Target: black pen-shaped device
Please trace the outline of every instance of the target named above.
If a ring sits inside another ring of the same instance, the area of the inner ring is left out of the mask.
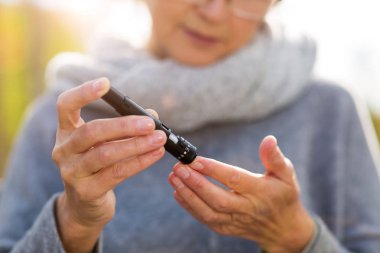
[[[174,134],[171,129],[164,125],[162,122],[155,118],[127,96],[124,95],[119,91],[112,87],[111,88],[108,93],[107,93],[101,98],[115,109],[119,114],[123,116],[132,115],[142,115],[150,117],[154,120],[156,129],[164,131],[168,138],[166,143],[164,146],[167,151],[184,164],[188,164],[192,162],[196,158],[197,154],[197,148],[181,136]]]

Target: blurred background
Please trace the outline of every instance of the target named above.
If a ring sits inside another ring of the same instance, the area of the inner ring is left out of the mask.
[[[141,0],[83,0],[79,1],[69,0],[64,1],[48,0],[0,0],[0,116],[1,122],[0,131],[0,177],[4,176],[4,169],[11,146],[19,127],[27,105],[43,92],[45,86],[44,71],[49,60],[58,53],[64,51],[83,51],[91,40],[98,36],[107,35],[127,38],[137,47],[146,40],[150,24],[148,14]],[[271,13],[271,18],[279,19],[291,26],[312,36],[317,40],[319,50],[315,75],[323,79],[334,80],[355,90],[366,102],[370,111],[379,137],[380,132],[380,35],[378,31],[380,2],[372,0],[285,0]]]

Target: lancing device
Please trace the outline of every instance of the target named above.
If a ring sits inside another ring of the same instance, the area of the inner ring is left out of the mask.
[[[166,144],[164,145],[165,149],[182,163],[185,164],[189,164],[194,161],[197,155],[197,148],[181,136],[174,134],[171,129],[166,126],[161,122],[146,111],[140,106],[128,97],[124,95],[119,91],[112,87],[111,88],[108,93],[107,93],[101,98],[115,109],[119,114],[123,116],[132,115],[140,115],[147,116],[153,119],[155,123],[155,129],[164,131],[168,138]]]

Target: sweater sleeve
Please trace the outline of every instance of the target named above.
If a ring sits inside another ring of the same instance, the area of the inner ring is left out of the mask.
[[[36,253],[45,253],[64,252],[59,236],[55,220],[55,214],[54,205],[58,193],[64,191],[59,172],[51,158],[51,153],[55,140],[56,119],[55,108],[55,96],[45,96],[32,106],[28,113],[9,160],[9,164],[5,181],[3,182],[0,203],[0,253],[17,253],[21,252]],[[100,252],[101,243],[98,243],[98,247],[96,252]]]
[[[10,251],[6,249],[1,249],[1,252],[40,252],[42,253],[47,252],[56,253],[60,252],[64,252],[62,245],[59,238],[54,217],[54,203],[57,196],[53,196],[46,204],[40,213],[32,227],[28,230],[21,240],[20,240],[14,245],[12,245],[12,250]]]
[[[47,202],[32,226],[26,233],[21,240],[20,240],[15,244],[10,252],[15,253],[27,252],[30,253],[61,253],[65,252],[58,233],[56,221],[55,216],[55,204],[58,194],[56,194]],[[94,253],[102,253],[101,247],[102,244],[101,239],[97,244],[96,248],[94,249]],[[1,252],[6,252],[5,249],[1,249]]]
[[[338,253],[348,252],[342,248],[337,240],[328,229],[324,223],[320,218],[316,217],[314,217],[315,228],[312,239],[310,241],[306,246],[306,248],[301,252],[304,253]]]
[[[336,217],[332,219],[321,216],[319,217],[315,216],[314,219],[316,226],[316,230],[313,238],[309,243],[303,253],[340,253],[357,252],[376,253],[380,252],[380,185],[377,159],[380,155],[376,138],[367,110],[364,105],[359,102],[354,100],[350,94],[346,93],[338,104],[337,115],[340,132],[335,134],[336,139],[332,145],[336,145],[331,149],[336,151],[334,164],[335,170],[335,179],[329,182],[333,182],[336,196],[335,202],[329,203],[336,212]],[[325,199],[329,199],[329,196],[324,196]]]
[[[16,253],[26,252],[31,253],[35,252],[42,253],[61,253],[65,252],[58,233],[56,221],[55,216],[55,204],[58,194],[56,194],[48,201],[41,212],[30,230],[28,230],[24,237],[14,246],[11,252]],[[102,253],[101,246],[102,244],[100,240],[94,250],[94,253]]]
[[[340,252],[336,250],[341,247],[338,242],[325,226],[323,222],[320,218],[314,216],[313,218],[314,224],[314,229],[312,237],[308,243],[303,250],[302,253],[325,253],[346,252],[341,248]],[[262,249],[261,249],[260,253],[268,253],[268,252]]]
[[[343,144],[344,156],[346,158],[342,164],[341,172],[341,182],[342,188],[340,192],[342,200],[339,204],[341,215],[344,219],[343,225],[339,236],[344,245],[353,252],[359,252],[374,253],[380,252],[380,217],[379,213],[380,207],[380,189],[379,168],[378,159],[380,155],[376,136],[367,110],[358,102],[350,107],[347,106],[349,111],[346,122],[347,129],[345,141]]]

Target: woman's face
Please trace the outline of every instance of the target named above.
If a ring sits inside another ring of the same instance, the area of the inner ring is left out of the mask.
[[[171,58],[185,64],[194,65],[203,65],[212,63],[222,58],[247,44],[257,32],[260,28],[262,24],[262,19],[250,20],[235,16],[230,10],[226,0],[211,0],[202,5],[196,5],[186,2],[186,0],[146,0],[148,4],[152,17],[153,25],[152,34],[149,47],[152,53],[160,58]],[[255,2],[255,16],[263,18],[271,5],[272,0],[250,0]]]

